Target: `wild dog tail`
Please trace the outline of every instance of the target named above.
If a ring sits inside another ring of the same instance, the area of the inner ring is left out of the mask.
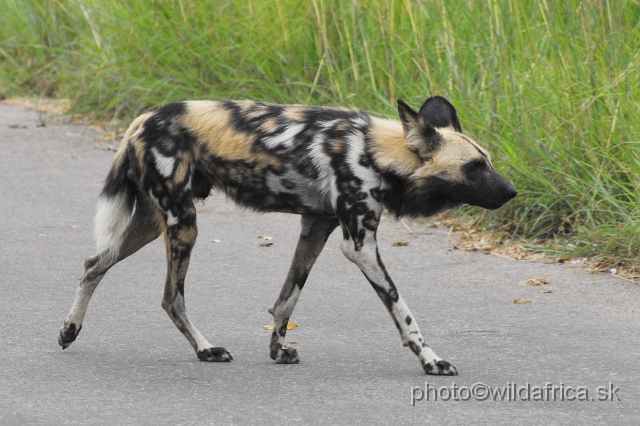
[[[135,208],[137,184],[128,178],[127,173],[130,167],[130,162],[128,152],[128,144],[131,137],[153,113],[148,113],[140,116],[134,120],[126,132],[117,150],[114,162],[109,172],[97,203],[97,210],[94,222],[94,232],[98,253],[105,257],[117,258],[120,245],[126,228],[132,217]]]

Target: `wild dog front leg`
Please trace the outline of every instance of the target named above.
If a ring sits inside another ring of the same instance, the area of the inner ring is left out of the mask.
[[[418,357],[426,374],[439,375],[457,375],[457,369],[448,362],[443,360],[428,346],[419,329],[416,321],[388,274],[379,254],[374,231],[368,230],[357,232],[355,240],[346,228],[342,231],[345,237],[341,245],[342,251],[349,260],[356,263],[379,296],[392,317],[401,336],[401,340],[404,346],[408,346]]]
[[[320,218],[309,216],[301,216],[301,232],[293,259],[286,279],[280,294],[273,307],[268,310],[274,317],[274,329],[270,343],[270,357],[280,364],[287,364],[298,363],[300,359],[295,349],[286,347],[285,342],[286,326],[312,267],[323,248],[329,236],[337,226],[338,222],[336,218]]]

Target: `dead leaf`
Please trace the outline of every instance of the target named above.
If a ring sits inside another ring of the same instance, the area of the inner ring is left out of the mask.
[[[549,285],[552,283],[551,282],[544,278],[533,278],[528,280],[522,281],[518,284],[524,285],[533,286],[540,286]]]
[[[298,327],[298,325],[294,323],[288,322],[287,325],[287,330],[290,330]],[[271,323],[263,327],[272,331],[274,328],[275,327],[273,323]]]
[[[262,236],[257,237],[259,238],[269,241],[267,240],[272,240],[272,236],[269,234],[267,233]]]
[[[69,226],[73,229],[77,229],[79,227],[76,225],[71,225]]]
[[[516,298],[513,303],[516,304],[530,304],[534,301],[532,299],[528,299]]]
[[[269,242],[264,242],[266,243],[258,243],[258,246],[261,247],[269,247],[273,246],[273,243]]]
[[[114,132],[110,132],[101,136],[101,139],[105,140],[109,140],[111,141],[115,140],[115,134]]]
[[[18,124],[11,124],[7,126],[12,129],[26,129],[27,127],[26,125]]]
[[[220,243],[220,240],[219,239],[216,239],[212,240],[212,243]]]
[[[392,243],[392,246],[397,247],[408,246],[409,244],[409,242],[405,240],[399,240]]]
[[[547,291],[543,291],[542,293],[547,294],[549,294],[553,292],[550,290],[545,290]]]

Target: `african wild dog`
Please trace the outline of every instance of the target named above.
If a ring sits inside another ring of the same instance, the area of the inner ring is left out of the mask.
[[[489,155],[467,136],[463,136],[455,108],[446,99],[436,96],[429,98],[417,112],[398,99],[399,121],[377,118],[358,110],[290,105],[286,106],[248,101],[197,101],[172,103],[137,118],[127,130],[100,196],[95,222],[98,254],[88,259],[72,309],[57,339],[64,350],[74,341],[80,331],[91,294],[110,268],[164,233],[168,268],[162,305],[179,330],[185,335],[202,361],[230,361],[232,356],[224,347],[213,347],[187,319],[184,301],[184,281],[197,233],[194,199],[205,199],[213,188],[223,191],[240,205],[264,212],[287,212],[301,215],[301,233],[287,278],[275,304],[270,309],[275,325],[270,344],[270,356],[278,363],[298,363],[297,350],[285,346],[286,326],[312,266],[332,231],[340,225],[342,233],[341,252],[361,269],[393,318],[402,340],[418,357],[426,374],[456,375],[456,368],[435,354],[422,337],[416,321],[391,280],[377,251],[376,232],[383,207],[397,216],[429,216],[444,209],[466,204],[496,209],[517,195],[517,190],[494,170]]]

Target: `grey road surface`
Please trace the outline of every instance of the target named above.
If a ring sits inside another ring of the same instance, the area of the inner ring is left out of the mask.
[[[0,104],[0,316],[0,425],[107,425],[426,424],[640,424],[640,287],[634,283],[568,266],[519,261],[450,249],[444,230],[416,224],[413,234],[392,218],[384,218],[379,234],[381,256],[435,352],[458,367],[459,377],[425,377],[415,356],[401,345],[392,320],[360,271],[342,256],[336,231],[313,269],[291,321],[300,325],[286,335],[303,360],[299,365],[276,365],[268,356],[269,331],[263,327],[273,320],[266,310],[275,300],[288,268],[299,230],[299,217],[281,214],[258,214],[237,208],[215,195],[199,207],[199,234],[186,284],[187,309],[193,322],[214,345],[225,346],[234,356],[233,363],[202,363],[160,306],[165,273],[163,240],[158,240],[112,269],[95,292],[79,339],[63,352],[55,339],[72,303],[85,258],[94,254],[92,223],[95,201],[114,154],[95,131],[46,116],[46,127],[37,127],[39,116],[35,112]],[[549,287],[528,287],[518,282],[540,276],[552,281]],[[261,248],[259,236],[271,234],[273,246]],[[531,304],[513,304],[516,297],[533,299]],[[396,240],[408,240],[409,246],[393,247]]]

